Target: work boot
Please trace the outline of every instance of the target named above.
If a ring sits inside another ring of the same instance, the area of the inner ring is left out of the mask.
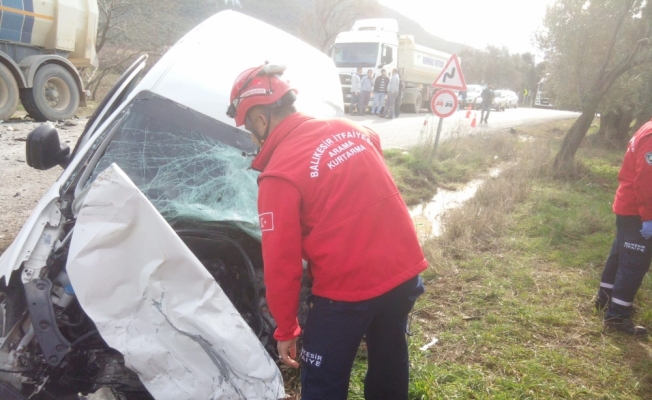
[[[647,328],[640,326],[635,326],[631,319],[627,318],[612,318],[610,319],[605,319],[604,323],[604,327],[610,329],[614,329],[627,334],[635,336],[643,336],[647,335]]]
[[[596,297],[596,299],[594,303],[594,308],[595,306],[596,311],[604,313],[607,309],[609,304],[609,301],[607,300],[601,300],[600,297]]]

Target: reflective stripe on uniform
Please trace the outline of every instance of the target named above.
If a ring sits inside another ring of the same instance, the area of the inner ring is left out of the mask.
[[[628,302],[621,300],[620,300],[616,298],[612,298],[611,301],[616,304],[623,306],[629,307],[633,305],[633,303],[632,302]]]
[[[614,287],[614,285],[612,284],[601,282],[600,285],[600,287],[609,289],[613,289]]]

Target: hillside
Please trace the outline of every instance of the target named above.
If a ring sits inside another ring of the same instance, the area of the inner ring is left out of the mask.
[[[422,45],[449,53],[460,53],[462,49],[467,48],[469,46],[447,40],[431,34],[423,27],[415,21],[401,14],[397,11],[381,5],[383,17],[397,19],[401,33],[402,34],[414,35],[416,43]]]
[[[303,16],[314,7],[315,0],[276,0],[272,2],[267,0],[240,0],[235,4],[231,3],[223,7],[236,10],[266,22],[297,36],[301,36],[300,31]],[[393,18],[398,21],[401,34],[414,35],[416,43],[450,53],[459,52],[467,46],[462,44],[449,41],[431,34],[415,21],[388,7],[378,4],[377,9],[364,18]]]

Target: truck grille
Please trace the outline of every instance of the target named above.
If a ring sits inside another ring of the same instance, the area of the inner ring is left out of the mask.
[[[350,85],[351,83],[351,75],[345,74],[340,74],[340,81],[342,85]]]

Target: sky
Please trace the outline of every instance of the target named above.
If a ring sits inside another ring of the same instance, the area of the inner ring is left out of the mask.
[[[532,37],[537,28],[541,26],[547,5],[554,3],[555,0],[392,0],[377,0],[381,3],[416,21],[431,33],[444,39],[465,44],[483,50],[488,44],[499,47],[506,46],[511,53],[533,52],[537,55],[541,54],[532,42]]]

